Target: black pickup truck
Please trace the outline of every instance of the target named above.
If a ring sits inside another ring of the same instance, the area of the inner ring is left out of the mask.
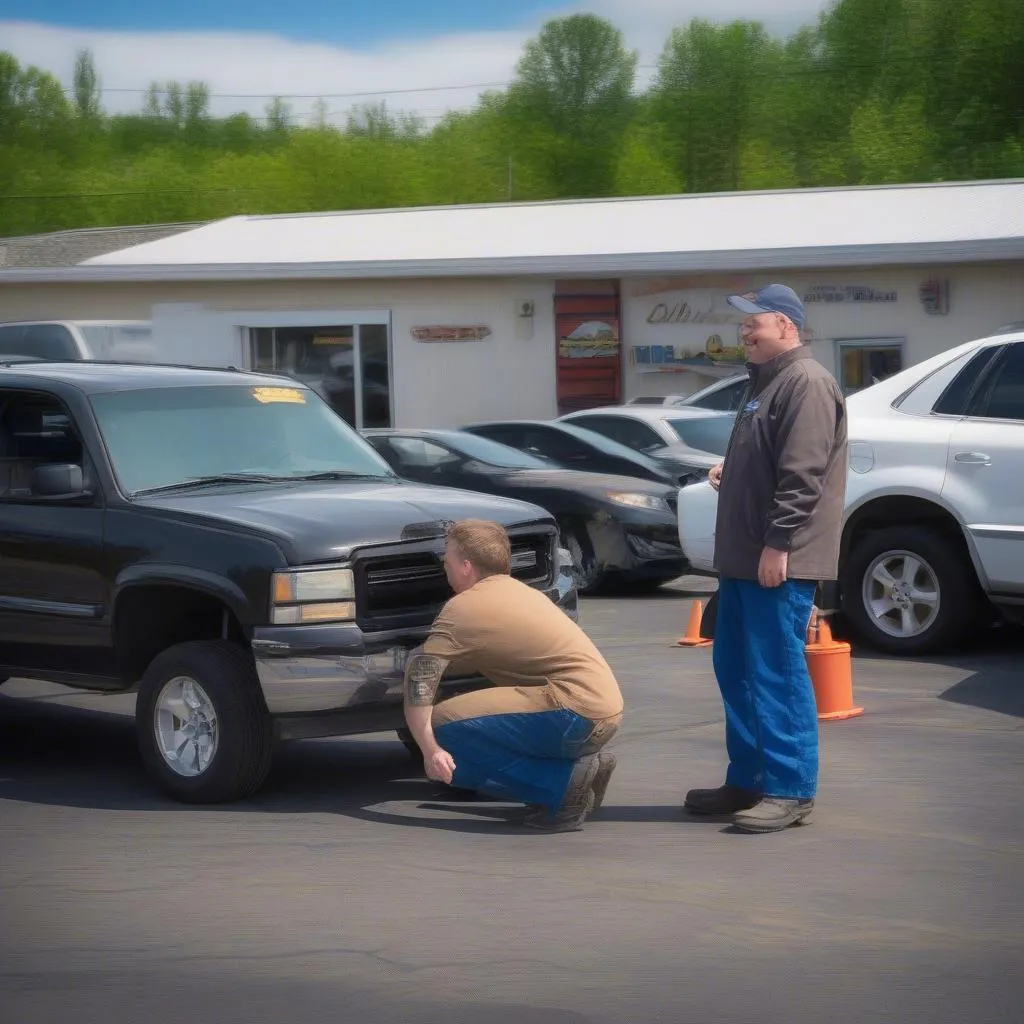
[[[466,516],[497,520],[510,532],[514,575],[545,592],[573,619],[578,614],[574,576],[551,515],[535,505],[464,491],[406,483],[314,392],[289,378],[235,371],[80,362],[0,365],[0,678],[41,678],[88,691],[137,692],[136,723],[142,762],[166,791],[182,801],[215,802],[241,798],[257,790],[268,774],[275,740],[375,732],[402,728],[402,680],[407,652],[419,643],[450,592],[441,561],[446,523]],[[444,683],[445,694],[486,686],[481,678],[451,678]]]

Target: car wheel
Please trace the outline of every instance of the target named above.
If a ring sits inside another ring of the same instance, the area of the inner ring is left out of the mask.
[[[852,634],[870,646],[888,653],[905,655],[930,653],[961,640],[976,620],[984,601],[973,568],[955,549],[946,536],[926,527],[896,526],[866,534],[854,546],[842,569],[842,607]]]
[[[594,554],[588,538],[578,531],[568,531],[563,536],[562,543],[572,556],[574,565],[573,571],[578,591],[582,594],[594,593],[604,582],[604,572],[598,568]]]
[[[234,643],[218,640],[179,643],[154,658],[140,682],[136,711],[136,728],[141,757],[151,775],[166,792],[182,802],[213,803],[240,799],[256,791],[269,773],[273,748],[272,722],[262,695],[251,654]]]

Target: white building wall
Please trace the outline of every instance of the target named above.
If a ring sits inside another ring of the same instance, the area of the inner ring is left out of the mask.
[[[725,347],[738,345],[737,323],[743,318],[726,304],[728,293],[752,291],[774,281],[791,285],[802,297],[816,287],[866,286],[882,293],[896,292],[896,301],[868,302],[805,302],[812,352],[832,372],[837,374],[837,352],[842,339],[905,338],[903,364],[907,367],[949,347],[985,334],[1011,321],[1024,321],[1024,263],[1003,263],[980,266],[923,267],[743,275],[685,276],[623,280],[622,285],[622,326],[625,398],[693,392],[716,377],[692,372],[650,372],[654,366],[637,366],[630,355],[635,347],[671,344],[691,353],[705,349],[709,336],[718,335]],[[943,316],[925,312],[920,296],[920,285],[932,278],[949,281],[949,311]],[[667,315],[683,322],[653,322]]]
[[[481,418],[549,418],[556,415],[555,350],[553,299],[554,286],[551,280],[466,279],[458,280],[331,281],[140,284],[37,285],[0,287],[0,321],[24,319],[153,318],[158,342],[168,361],[206,365],[248,365],[248,347],[240,327],[267,325],[340,325],[352,314],[391,323],[393,406],[396,426],[456,427]],[[425,343],[413,340],[412,327],[435,325],[460,326],[485,323],[492,333],[482,341]],[[519,316],[524,302],[533,302],[533,317]]]

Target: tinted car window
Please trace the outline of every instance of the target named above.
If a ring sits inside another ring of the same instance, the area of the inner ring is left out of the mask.
[[[1001,346],[992,346],[981,350],[956,377],[946,389],[935,404],[933,411],[938,414],[949,415],[966,415],[980,380],[993,359],[1001,350]]]
[[[467,433],[462,433],[456,438],[452,438],[450,444],[468,457],[500,468],[522,468],[526,469],[551,468],[551,464],[548,460],[536,457],[499,442]]]
[[[705,418],[695,418],[673,419],[668,421],[679,438],[689,447],[724,456],[735,420],[730,416],[710,416]]]
[[[432,442],[420,438],[408,437],[391,437],[389,440],[392,450],[396,455],[399,466],[414,466],[422,468],[431,468],[458,461],[458,457],[446,448]]]
[[[596,415],[573,418],[572,422],[577,426],[599,433],[632,449],[645,452],[664,446],[665,442],[655,430],[641,421],[622,416]]]
[[[72,336],[66,328],[58,324],[43,324],[0,327],[0,353],[7,355],[21,355],[46,360],[55,360],[79,359],[79,355]]]
[[[583,457],[588,453],[585,445],[576,439],[561,432],[539,428],[528,428],[523,435],[523,447],[528,451],[535,450],[557,461]]]
[[[31,473],[34,468],[42,464],[67,463],[83,465],[83,448],[76,429],[64,408],[51,396],[34,393],[0,393],[0,496],[15,499],[31,494]]]
[[[1004,347],[997,362],[992,365],[992,371],[982,383],[970,408],[970,415],[1003,419],[1024,420],[1024,344],[1016,343]]]
[[[740,405],[748,384],[747,380],[740,380],[726,386],[699,399],[691,404],[697,407],[723,411],[736,411]]]

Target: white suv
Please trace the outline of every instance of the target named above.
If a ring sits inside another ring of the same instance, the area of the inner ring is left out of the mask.
[[[818,602],[828,610],[842,610],[851,632],[868,645],[894,654],[921,654],[955,642],[993,614],[993,606],[1010,619],[1024,616],[1024,324],[949,350],[849,397],[849,468],[838,586],[822,585]],[[681,488],[678,507],[680,540],[694,568],[712,573],[717,496],[706,482]]]

